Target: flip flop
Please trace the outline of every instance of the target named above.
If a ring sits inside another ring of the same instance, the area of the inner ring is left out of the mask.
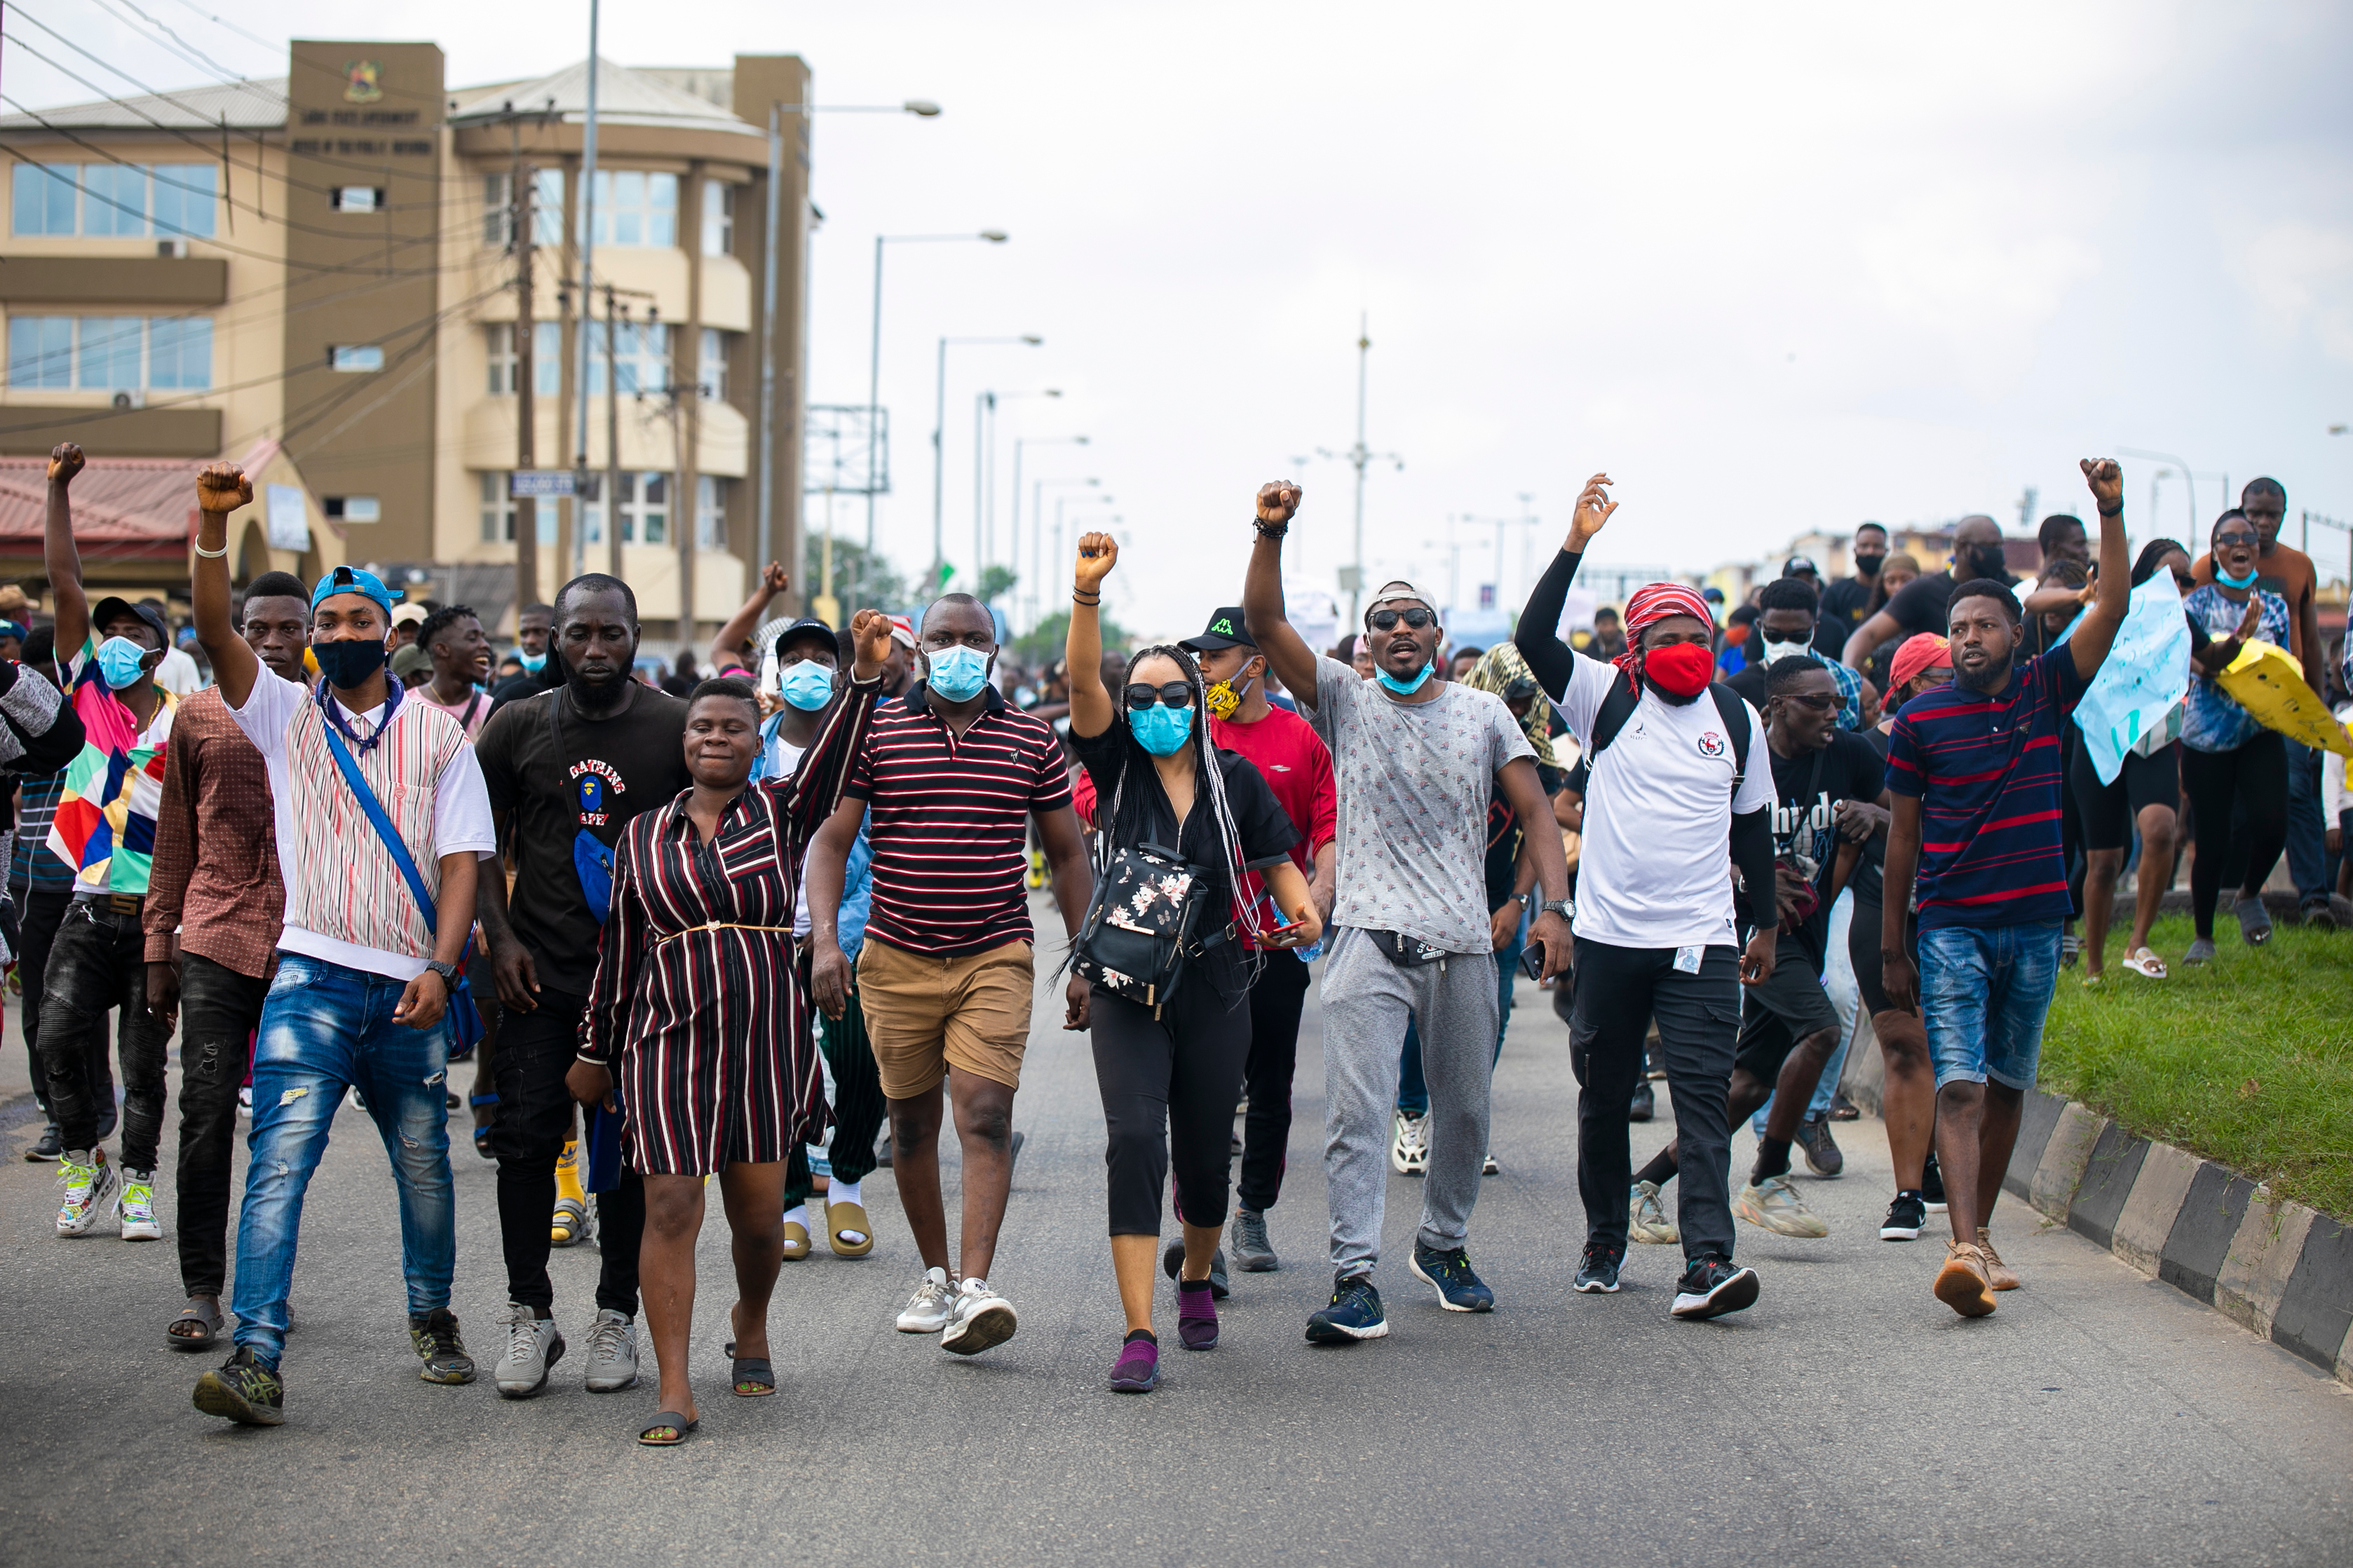
[[[2162,980],[2168,977],[2164,962],[2152,949],[2145,945],[2133,951],[2124,961],[2126,969],[2146,978]]]
[[[782,1258],[786,1261],[798,1261],[808,1258],[812,1250],[812,1240],[806,1226],[797,1221],[785,1221],[783,1226]]]
[[[186,1351],[199,1351],[210,1349],[215,1345],[224,1326],[224,1318],[217,1306],[207,1306],[192,1297],[186,1305],[167,1326],[165,1337],[172,1348]],[[171,1331],[181,1323],[196,1323],[202,1331],[195,1333],[178,1333]]]
[[[687,1419],[681,1413],[670,1411],[659,1411],[653,1422],[639,1431],[636,1441],[640,1445],[651,1447],[678,1446],[699,1426],[699,1418]]]
[[[861,1205],[852,1203],[827,1204],[825,1210],[828,1244],[835,1256],[846,1258],[863,1258],[872,1251],[875,1244],[870,1218]],[[843,1238],[847,1232],[856,1232],[864,1239],[852,1243]]]

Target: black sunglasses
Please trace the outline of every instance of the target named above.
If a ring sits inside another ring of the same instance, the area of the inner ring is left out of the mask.
[[[1127,708],[1132,710],[1144,710],[1162,702],[1174,710],[1190,707],[1193,700],[1193,689],[1187,681],[1170,681],[1156,688],[1147,683],[1131,683],[1124,688],[1124,698]]]
[[[1819,712],[1827,712],[1841,705],[1841,698],[1834,693],[1820,693],[1806,694],[1792,692],[1786,692],[1779,695],[1779,700],[1798,703]]]
[[[2230,531],[2215,534],[2212,542],[2216,546],[2242,544],[2260,547],[2260,536],[2253,532]]]
[[[1436,618],[1431,611],[1425,608],[1417,607],[1402,611],[1380,609],[1370,612],[1366,619],[1374,629],[1388,631],[1395,628],[1401,618],[1409,628],[1418,630],[1430,626]]]

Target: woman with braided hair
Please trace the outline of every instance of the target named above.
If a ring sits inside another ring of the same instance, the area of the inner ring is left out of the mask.
[[[1195,659],[1176,645],[1152,646],[1134,656],[1116,700],[1101,680],[1100,585],[1117,560],[1117,544],[1107,533],[1081,536],[1067,640],[1071,747],[1099,793],[1099,876],[1107,878],[1118,852],[1148,845],[1171,854],[1207,885],[1187,961],[1169,993],[1147,1005],[1098,982],[1087,1015],[1108,1131],[1110,1236],[1127,1331],[1109,1380],[1118,1392],[1145,1393],[1157,1383],[1157,1342],[1151,1317],[1162,1191],[1175,1164],[1175,1200],[1185,1242],[1178,1282],[1178,1334],[1186,1349],[1207,1351],[1219,1342],[1209,1271],[1227,1215],[1231,1121],[1251,1038],[1248,989],[1266,950],[1312,946],[1323,929],[1304,878],[1288,854],[1299,833],[1254,765],[1237,752],[1213,747],[1204,718],[1206,691]],[[1268,893],[1281,920],[1264,913]]]

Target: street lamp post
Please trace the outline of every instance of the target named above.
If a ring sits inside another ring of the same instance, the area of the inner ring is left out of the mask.
[[[1029,333],[1017,335],[955,338],[943,337],[938,340],[935,393],[934,458],[934,551],[927,592],[936,595],[944,584],[944,386],[948,347],[953,346],[1003,344],[1041,345],[1044,340],[1041,335]]]
[[[1037,390],[1003,392],[988,389],[976,394],[975,526],[976,572],[985,571],[994,559],[995,533],[995,431],[998,402],[1031,397],[1060,398],[1059,387]],[[1017,464],[1014,478],[1017,511],[1019,478],[1017,446]],[[1018,549],[1013,553],[1011,563],[1018,574]]]
[[[1351,625],[1361,619],[1363,584],[1363,510],[1365,479],[1367,467],[1375,459],[1392,461],[1401,470],[1404,461],[1394,453],[1371,453],[1366,443],[1366,396],[1369,347],[1368,317],[1360,314],[1358,398],[1356,415],[1356,437],[1354,446],[1342,453],[1318,447],[1318,455],[1348,462],[1356,469],[1354,541],[1353,562],[1348,570],[1355,583],[1349,591]]]
[[[866,502],[866,548],[870,560],[875,548],[875,497],[879,483],[879,450],[875,431],[879,419],[879,374],[884,246],[889,243],[929,243],[971,241],[1003,244],[1010,237],[1004,230],[989,229],[969,234],[876,235],[870,353],[870,396],[868,409],[869,472]]]
[[[1039,553],[1044,536],[1044,515],[1042,510],[1042,492],[1045,488],[1075,485],[1100,487],[1100,478],[1083,478],[1039,479],[1033,485],[1033,502],[1031,511],[1033,590],[1031,595],[1032,626],[1043,616],[1043,603],[1039,591],[1042,579]],[[1060,548],[1058,532],[1056,549]]]
[[[1015,443],[1015,461],[1012,483],[1012,515],[1008,552],[1009,561],[1016,572],[1019,572],[1019,518],[1018,492],[1022,475],[1024,444],[1089,444],[1089,437],[1082,435],[1050,437],[1018,437]],[[1038,531],[1038,518],[1033,505],[1032,521],[1033,545],[1031,573],[1022,580],[1026,594],[1017,598],[1027,597],[1030,616],[1034,620],[1037,601],[1036,580],[1038,566],[1035,536]]]

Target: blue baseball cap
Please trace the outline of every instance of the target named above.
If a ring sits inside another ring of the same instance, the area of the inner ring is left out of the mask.
[[[0,637],[12,637],[22,643],[28,635],[26,626],[12,621],[0,620]]]
[[[393,596],[384,583],[375,574],[363,569],[345,565],[334,568],[320,579],[311,595],[311,607],[314,612],[326,598],[343,594],[360,594],[374,600],[389,619],[393,605]]]

